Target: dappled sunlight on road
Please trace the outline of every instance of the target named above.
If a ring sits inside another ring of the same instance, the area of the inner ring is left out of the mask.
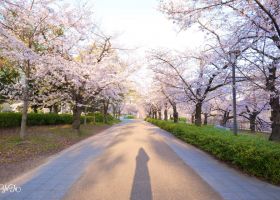
[[[90,196],[94,196],[97,199],[126,199],[137,200],[168,199],[193,199],[202,200],[213,199],[217,200],[220,199],[219,195],[190,168],[183,163],[183,162],[162,139],[162,137],[154,131],[154,127],[140,120],[130,120],[130,123],[124,123],[120,130],[120,134],[116,136],[105,152],[92,162],[88,166],[79,180],[74,184],[64,199],[86,199]]]
[[[244,175],[220,162],[203,152],[190,145],[183,143],[164,131],[146,122],[137,120],[131,120],[128,122],[122,123],[111,128],[97,135],[87,139],[67,149],[51,159],[35,171],[31,172],[25,176],[21,177],[21,181],[13,182],[22,187],[22,191],[19,196],[13,195],[7,196],[16,199],[22,199],[22,197],[44,200],[54,199],[77,200],[86,200],[92,197],[97,200],[112,200],[119,199],[142,200],[158,200],[169,199],[180,200],[184,199],[197,200],[211,200],[228,199],[232,200],[235,196],[239,200],[247,199],[254,200],[259,200],[258,197],[270,197],[266,199],[277,199],[280,195],[280,188]]]

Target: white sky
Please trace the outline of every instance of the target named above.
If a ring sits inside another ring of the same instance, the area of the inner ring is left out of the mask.
[[[89,0],[92,5],[93,5],[95,20],[100,27],[102,31],[109,35],[117,36],[116,42],[118,46],[130,49],[136,49],[138,50],[129,51],[128,55],[132,60],[137,59],[139,63],[138,64],[144,67],[136,74],[136,81],[145,86],[143,82],[149,75],[145,62],[145,52],[150,49],[163,48],[176,49],[174,50],[184,51],[187,49],[197,49],[203,41],[203,34],[200,32],[192,30],[178,32],[178,27],[160,13],[157,9],[160,0]]]
[[[174,48],[176,49],[183,50],[187,47],[192,48],[196,48],[200,43],[202,39],[202,34],[190,31],[186,32],[179,32],[176,30],[177,26],[170,21],[157,10],[159,0],[90,0],[94,6],[95,17],[97,17],[97,22],[106,33],[114,35],[118,35],[118,41],[123,45],[130,48],[137,47],[145,49],[151,48],[164,47]]]

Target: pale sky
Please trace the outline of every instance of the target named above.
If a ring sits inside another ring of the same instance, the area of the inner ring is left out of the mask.
[[[200,43],[203,37],[202,35],[197,32],[193,32],[191,31],[178,33],[178,27],[170,21],[157,10],[159,0],[91,0],[94,8],[95,15],[97,22],[106,33],[116,35],[118,36],[118,41],[123,45],[130,48],[135,47],[143,48],[147,49],[151,48],[164,47],[174,48],[180,50],[184,50],[186,47],[191,48],[196,48]]]
[[[140,65],[144,66],[143,70],[138,72],[136,76],[139,76],[140,82],[148,76],[145,66],[145,52],[150,49],[163,48],[176,49],[174,50],[184,51],[187,49],[197,49],[203,41],[203,34],[197,31],[191,30],[178,32],[178,27],[169,20],[161,13],[156,9],[160,0],[89,0],[93,7],[95,20],[100,27],[106,34],[116,36],[115,42],[118,46],[130,49],[138,49],[133,51],[129,51],[129,57],[132,59],[137,59],[140,61]]]

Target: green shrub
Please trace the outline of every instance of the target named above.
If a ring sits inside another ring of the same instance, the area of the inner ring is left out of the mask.
[[[95,117],[95,122],[100,123],[102,123],[104,118],[104,115],[103,114],[99,112],[94,112],[96,113],[88,113],[87,116],[87,121],[89,116],[90,118],[91,116],[92,123],[94,120],[94,115]],[[110,114],[107,115],[108,122],[113,121],[115,118]]]
[[[249,174],[263,178],[272,183],[276,184],[280,184],[280,144],[275,142],[268,141],[264,137],[249,135],[243,135],[234,136],[230,131],[218,129],[212,126],[206,126],[198,127],[193,125],[180,123],[176,124],[175,123],[151,119],[147,119],[147,121],[152,123],[169,132],[186,142],[194,145],[206,151],[220,159],[231,163]]]
[[[179,121],[186,122],[187,120],[187,118],[185,117],[179,117]]]
[[[0,127],[15,127],[20,126],[21,122],[21,113],[20,113],[2,112],[4,113],[0,113]]]
[[[123,118],[128,119],[135,119],[135,116],[131,115],[127,115]]]
[[[50,113],[46,114],[40,113],[29,113],[27,119],[27,125],[31,126],[34,125],[46,125],[65,124],[71,124],[73,119],[72,115],[70,114],[58,114]],[[20,126],[21,122],[21,118],[22,114],[20,113],[14,113],[10,112],[12,113],[0,113],[0,127],[16,127]]]
[[[28,126],[41,125],[50,125],[67,124],[71,124],[73,120],[73,118],[72,114],[64,114],[46,113],[48,114],[40,113],[29,113],[27,119],[27,124]],[[15,113],[11,112],[9,113],[0,113],[0,127],[19,127],[21,124],[21,120],[22,114],[20,113]],[[93,122],[102,123],[103,121],[103,114],[99,113],[95,113],[95,120],[93,115],[88,115],[87,118],[87,122]],[[112,115],[108,115],[107,117],[108,119],[108,123],[115,121],[114,117]],[[81,116],[81,122],[83,122],[85,116]]]
[[[187,118],[185,117],[179,117],[178,120],[180,122],[186,122],[187,120]],[[172,117],[171,116],[169,120],[173,121],[175,119]]]
[[[71,124],[73,120],[73,118],[71,114],[60,114],[50,113],[46,114],[40,113],[29,113],[27,119],[27,125],[31,126],[34,125],[48,125],[65,124]]]

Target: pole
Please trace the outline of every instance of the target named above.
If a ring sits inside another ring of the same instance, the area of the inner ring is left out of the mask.
[[[232,89],[233,105],[233,131],[234,135],[237,135],[238,130],[237,127],[237,115],[236,98],[236,78],[235,74],[236,64],[236,55],[234,55],[234,61],[230,64],[232,64]]]

